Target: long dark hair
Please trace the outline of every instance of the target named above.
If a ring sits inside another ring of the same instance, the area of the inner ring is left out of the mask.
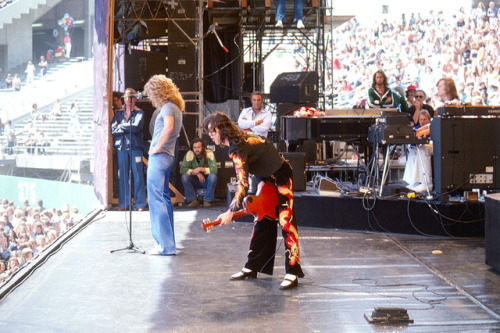
[[[227,115],[221,112],[215,112],[206,117],[204,121],[204,128],[207,132],[216,130],[214,128],[218,128],[220,134],[220,138],[222,142],[227,138],[231,145],[238,145],[242,143],[248,136],[248,134],[240,129],[238,126],[233,123]]]
[[[388,86],[388,80],[386,75],[384,71],[380,69],[374,73],[373,78],[372,86],[375,87],[376,83],[376,76],[378,73],[382,74],[384,80],[383,82],[384,86]]]

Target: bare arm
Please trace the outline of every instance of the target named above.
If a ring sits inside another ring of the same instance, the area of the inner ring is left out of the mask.
[[[168,115],[164,117],[164,126],[159,138],[158,142],[155,146],[150,148],[149,153],[150,155],[165,151],[166,150],[162,149],[163,145],[167,142],[173,130],[174,120],[173,116]]]

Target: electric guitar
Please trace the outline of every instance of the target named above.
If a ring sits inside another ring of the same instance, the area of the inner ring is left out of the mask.
[[[266,182],[258,192],[256,195],[249,195],[243,199],[243,208],[240,210],[233,213],[233,220],[252,213],[256,219],[258,221],[265,217],[277,220],[276,209],[278,205],[278,199],[277,190],[274,184],[270,182]],[[203,229],[208,232],[221,223],[221,219],[220,218],[212,222],[210,219],[205,219],[201,224]]]

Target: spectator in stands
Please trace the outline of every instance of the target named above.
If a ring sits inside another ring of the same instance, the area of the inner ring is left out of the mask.
[[[180,166],[181,180],[183,184],[185,197],[189,207],[198,207],[200,204],[197,198],[196,191],[199,189],[204,189],[205,193],[203,199],[203,207],[211,207],[214,197],[217,180],[217,165],[214,154],[211,150],[207,149],[201,138],[196,138],[192,141],[191,150],[186,153]]]
[[[31,248],[29,247],[24,247],[21,251],[21,256],[24,262],[26,262],[30,261],[33,257],[33,252]]]
[[[263,96],[261,92],[255,90],[251,95],[251,102],[252,106],[242,110],[238,119],[238,125],[242,130],[246,131],[250,131],[258,135],[263,137],[267,137],[271,124],[272,116],[271,112],[264,107],[262,107]]]
[[[430,192],[433,188],[432,179],[431,158],[432,154],[432,145],[426,145],[410,145],[405,169],[403,179],[409,185],[406,187],[418,193],[422,193],[429,189]],[[430,124],[431,117],[428,111],[423,108],[419,113],[419,122],[414,128],[415,132],[421,127]]]
[[[11,74],[9,73],[6,78],[5,81],[5,88],[8,89],[12,89],[13,79]]]
[[[78,100],[79,99],[75,98],[70,107],[70,111],[69,116],[70,114],[70,121],[68,127],[68,131],[72,134],[76,134],[80,132],[81,128],[79,116],[79,112],[80,110]]]
[[[37,201],[37,205],[36,208],[40,210],[39,211],[43,212],[46,209],[43,206],[43,201],[42,199],[38,199]]]
[[[24,146],[27,147],[27,153],[30,154],[34,154],[35,152],[36,142],[38,134],[38,128],[33,128],[33,132],[30,132],[27,137],[25,141],[23,143]]]
[[[294,0],[294,12],[293,10],[294,15],[293,22],[297,24],[297,29],[304,29],[303,18],[303,5],[302,0]],[[283,28],[283,22],[285,18],[285,0],[278,0],[277,2],[276,15],[275,19],[277,28]]]
[[[42,116],[40,112],[36,103],[35,102],[32,106],[31,113],[31,117],[33,121],[35,121],[42,118]]]
[[[3,259],[2,261],[0,257],[0,281],[3,281],[6,276],[5,277],[5,273],[7,269],[6,265],[4,260]]]
[[[70,58],[71,48],[72,50],[71,38],[70,34],[67,32],[66,31],[64,39],[65,49],[65,56],[66,58]]]
[[[46,80],[46,76],[48,67],[48,65],[47,61],[44,56],[41,56],[40,59],[40,61],[38,65],[40,67],[40,71],[41,79]]]
[[[14,258],[9,258],[8,263],[8,270],[12,273],[10,274],[17,272],[19,269],[19,259],[16,257],[12,257]]]
[[[60,101],[57,97],[54,103],[54,104],[50,113],[51,118],[54,119],[55,119],[61,115],[62,111],[62,106]]]
[[[40,235],[35,236],[37,247],[38,252],[40,252],[44,250],[47,246],[47,240],[44,234]]]
[[[368,99],[367,101],[369,108],[397,108],[401,112],[408,112],[408,106],[405,99],[400,93],[395,90],[390,89],[387,83],[387,77],[383,70],[378,70],[373,74],[373,79],[372,86],[368,90]]]
[[[27,74],[27,78],[26,81],[28,85],[31,85],[33,83],[34,79],[34,74],[36,70],[36,69],[32,61],[30,60],[29,59],[28,63],[25,73]]]
[[[21,81],[17,74],[15,74],[12,83],[13,91],[20,91],[21,87]]]
[[[0,227],[3,228],[3,232],[7,235],[12,228],[12,225],[9,220],[7,215],[1,215],[0,218]]]
[[[35,144],[37,148],[37,153],[40,154],[47,155],[46,150],[45,148],[50,146],[50,142],[48,138],[46,137],[45,136],[44,131],[37,131],[36,133],[35,140]]]
[[[414,98],[415,98],[414,103],[408,110],[408,114],[409,113],[412,120],[413,124],[418,124],[419,120],[420,111],[423,109],[427,110],[431,116],[431,117],[435,115],[434,110],[430,105],[425,103],[425,101],[427,97],[424,91],[422,90],[416,90]]]
[[[4,134],[6,138],[7,142],[7,146],[6,153],[11,156],[14,152],[14,147],[16,144],[16,132],[12,124],[11,120],[7,120],[5,129],[4,130]]]
[[[79,102],[77,98],[75,98],[70,106],[70,117],[74,117],[76,114],[77,116],[80,111]]]
[[[495,2],[494,1],[490,1],[489,6],[487,12],[487,16],[489,20],[490,25],[495,25],[497,20],[498,10],[495,6]]]
[[[125,108],[116,112],[111,123],[111,133],[113,137],[113,145],[116,150],[117,154],[119,170],[119,209],[126,209],[130,207],[131,201],[129,194],[130,179],[129,172],[131,168],[133,175],[135,194],[134,196],[136,209],[140,211],[144,210],[146,206],[146,197],[142,157],[144,146],[143,138],[144,116],[144,112],[135,105],[136,97],[136,91],[131,88],[127,88],[124,95],[125,101]]]
[[[414,105],[415,103],[415,98],[416,86],[412,85],[409,85],[406,91],[406,96],[407,102],[410,107]]]
[[[499,82],[497,81],[492,81],[489,83],[488,100],[488,105],[500,105],[500,99],[499,86]]]

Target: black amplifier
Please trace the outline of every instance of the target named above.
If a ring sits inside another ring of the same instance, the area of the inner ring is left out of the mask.
[[[462,116],[500,116],[500,106],[480,106],[458,105],[449,105],[441,107],[437,108],[438,115],[445,117]]]
[[[368,131],[368,141],[372,143],[383,144],[381,145],[392,144],[425,144],[429,142],[429,140],[425,138],[419,138],[415,136],[413,129],[410,125],[387,125],[383,123],[379,123],[371,126]]]

